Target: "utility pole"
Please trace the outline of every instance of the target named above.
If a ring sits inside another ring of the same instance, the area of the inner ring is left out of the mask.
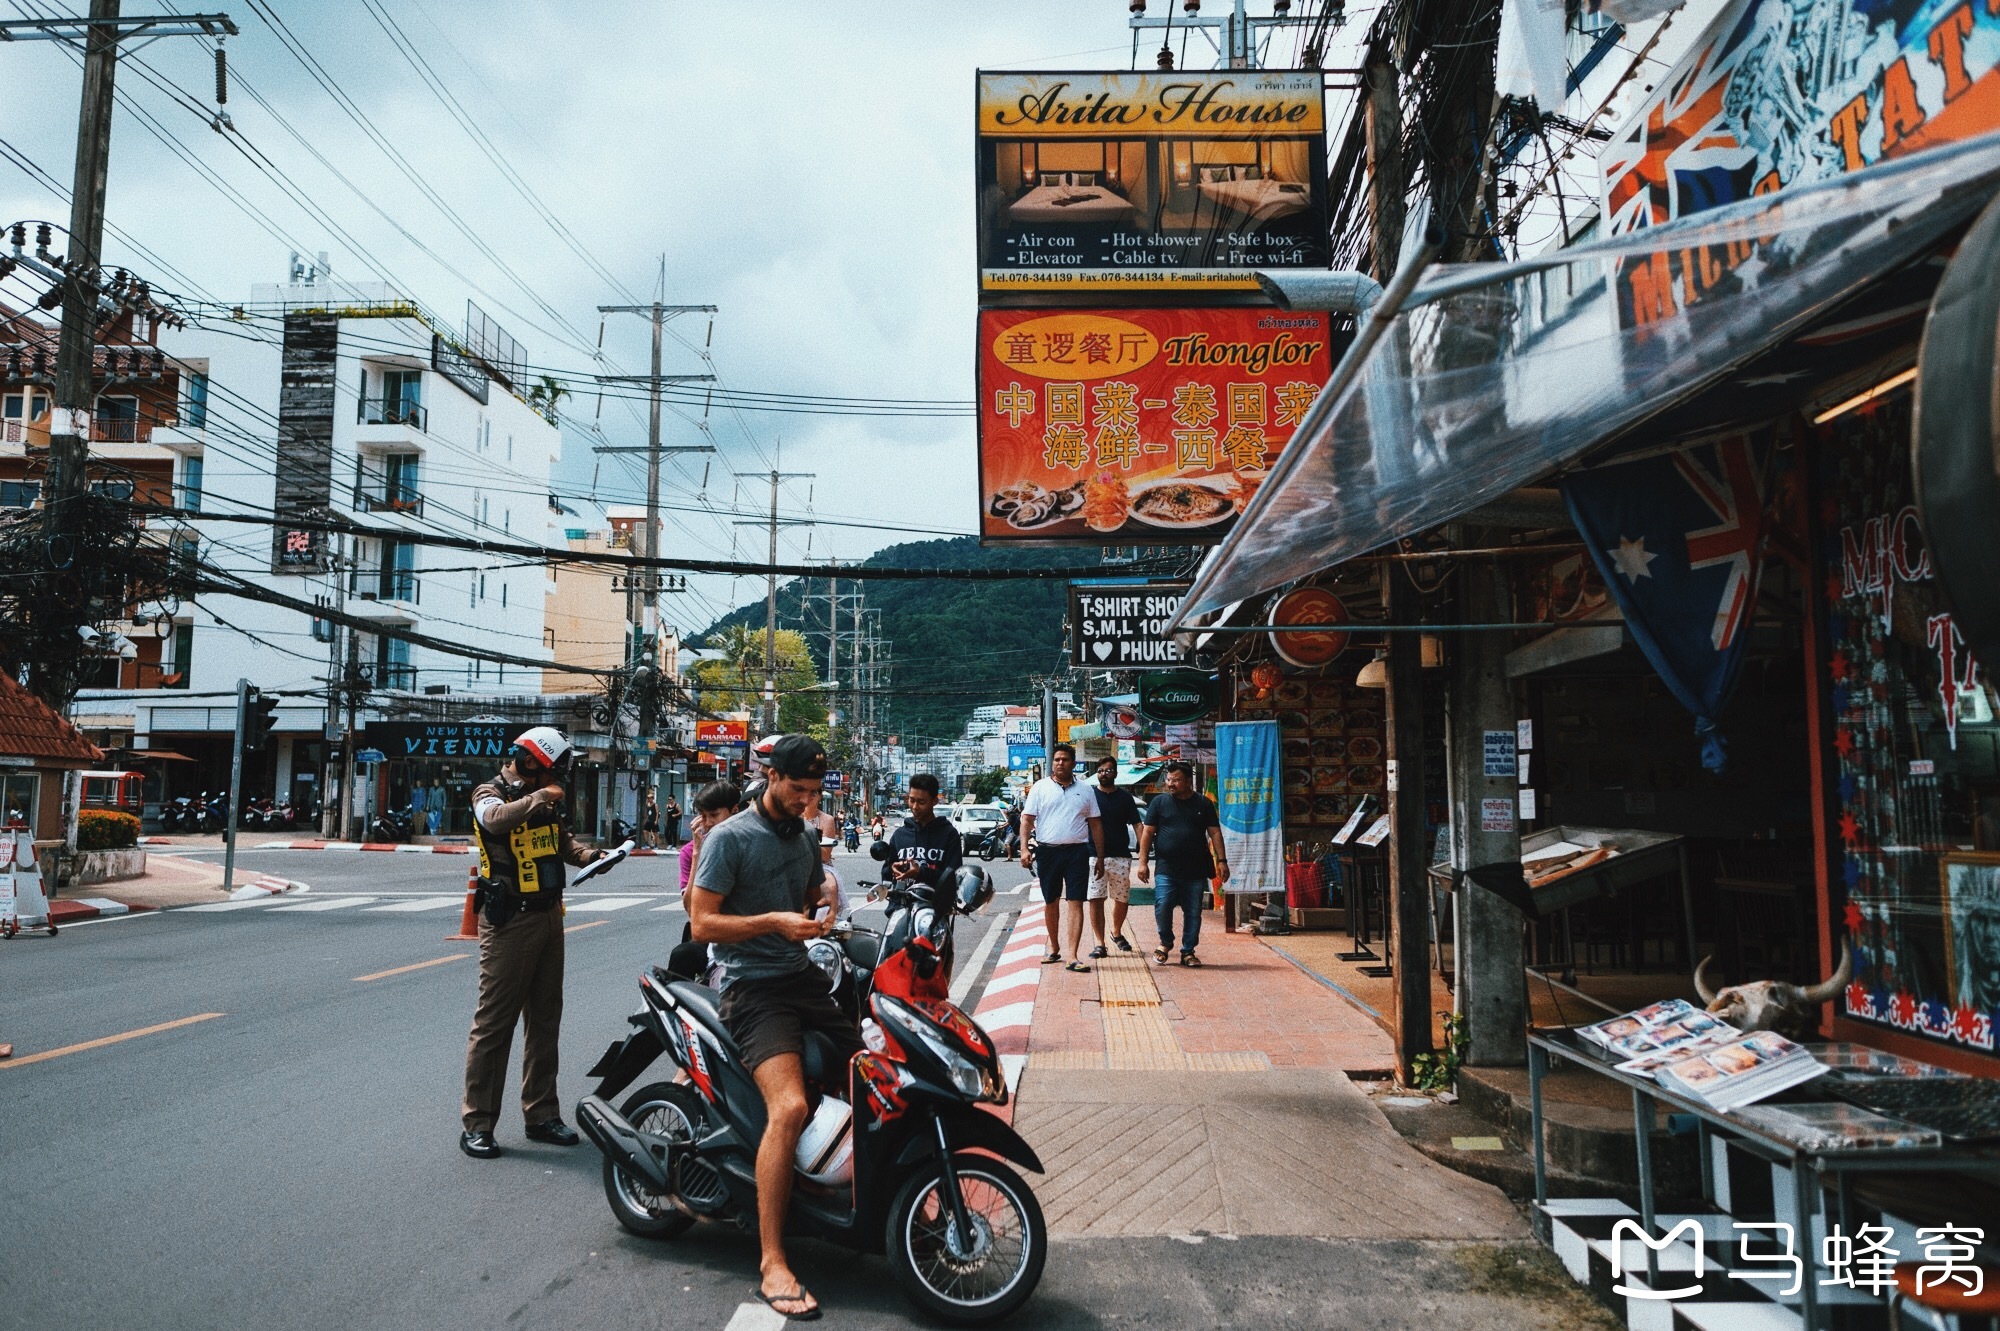
[[[93,365],[99,294],[98,269],[101,256],[118,51],[121,40],[197,34],[218,38],[239,32],[226,14],[156,15],[121,19],[120,0],[91,0],[89,17],[0,21],[0,41],[57,40],[83,44],[85,55],[60,327],[54,409],[51,418],[47,510],[50,545],[67,537],[75,524],[73,500],[86,492],[87,445],[95,398]]]
[[[679,314],[718,311],[715,305],[670,305],[663,303],[665,278],[663,255],[655,301],[649,305],[600,305],[599,314],[626,313],[649,317],[651,324],[650,374],[642,376],[597,376],[600,383],[645,383],[649,390],[648,441],[644,449],[600,446],[592,450],[597,453],[646,453],[646,523],[642,553],[649,561],[658,559],[660,461],[664,454],[713,453],[717,450],[710,445],[663,448],[661,440],[662,390],[667,383],[714,382],[714,374],[664,375],[662,369],[664,323]],[[645,574],[641,634],[656,652],[659,629],[658,599],[659,577],[656,567],[648,567]],[[628,665],[634,653],[628,652]]]
[[[236,702],[229,787],[225,796],[225,854],[223,892],[228,893],[232,890],[238,826],[244,804],[241,791],[243,772],[243,760],[248,719],[251,685],[247,678],[239,678],[236,691]]]
[[[1390,51],[1371,47],[1364,72],[1367,85],[1367,141],[1372,239],[1372,275],[1383,284],[1390,282],[1399,264],[1401,239],[1405,224],[1405,185],[1402,155],[1402,125],[1397,68]]]
[[[778,509],[780,482],[787,479],[811,479],[817,474],[801,472],[787,473],[774,468],[766,473],[746,472],[734,473],[741,479],[768,477],[770,488],[768,522],[739,522],[735,525],[768,525],[768,562],[764,662],[763,699],[761,725],[765,734],[774,733],[777,727],[777,662],[776,655],[778,532],[781,525],[811,525],[811,519],[779,520]]]
[[[328,685],[325,736],[329,743],[340,723],[340,707],[342,676],[340,650],[343,633],[351,638],[353,630],[337,619],[332,622],[329,636]],[[336,783],[333,763],[330,755],[321,772],[321,835],[332,839],[340,833],[339,801],[333,793]],[[348,537],[336,536],[329,562],[333,590],[332,602],[337,615],[344,615],[346,583],[343,554]],[[354,738],[351,733],[342,732],[343,749],[351,748]],[[340,784],[340,796],[347,796],[345,785]]]

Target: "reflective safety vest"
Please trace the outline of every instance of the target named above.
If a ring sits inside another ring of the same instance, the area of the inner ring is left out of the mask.
[[[561,829],[559,806],[545,806],[530,816],[530,821],[505,833],[488,832],[474,816],[473,825],[480,858],[479,876],[494,887],[535,900],[560,895],[564,884]]]

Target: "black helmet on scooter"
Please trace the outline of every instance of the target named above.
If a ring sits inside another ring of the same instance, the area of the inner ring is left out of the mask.
[[[975,865],[965,865],[955,871],[953,884],[958,912],[969,915],[976,912],[989,903],[995,892],[990,877],[983,869]]]

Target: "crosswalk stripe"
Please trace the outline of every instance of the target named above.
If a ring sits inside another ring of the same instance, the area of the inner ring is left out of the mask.
[[[677,900],[663,905],[651,908],[655,912],[664,912],[679,911],[683,909],[683,904]]]
[[[461,907],[463,900],[462,895],[454,894],[450,896],[434,898],[416,898],[383,905],[371,906],[364,908],[370,913],[383,912],[410,913]]]
[[[190,906],[183,909],[192,912],[223,912],[254,908],[267,907],[282,899],[275,896],[264,896],[255,898],[208,903]]]
[[[273,908],[273,913],[286,912],[322,912],[349,908],[368,904],[378,900],[373,896],[356,896],[307,901]]]
[[[567,908],[570,913],[585,912],[606,912],[618,910],[642,904],[653,899],[648,897],[602,897],[567,903]]]

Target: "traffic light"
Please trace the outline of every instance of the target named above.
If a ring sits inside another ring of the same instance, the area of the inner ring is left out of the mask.
[[[279,699],[275,696],[265,696],[253,688],[248,695],[245,728],[245,749],[263,748],[269,740],[275,727],[275,714],[279,705]]]

